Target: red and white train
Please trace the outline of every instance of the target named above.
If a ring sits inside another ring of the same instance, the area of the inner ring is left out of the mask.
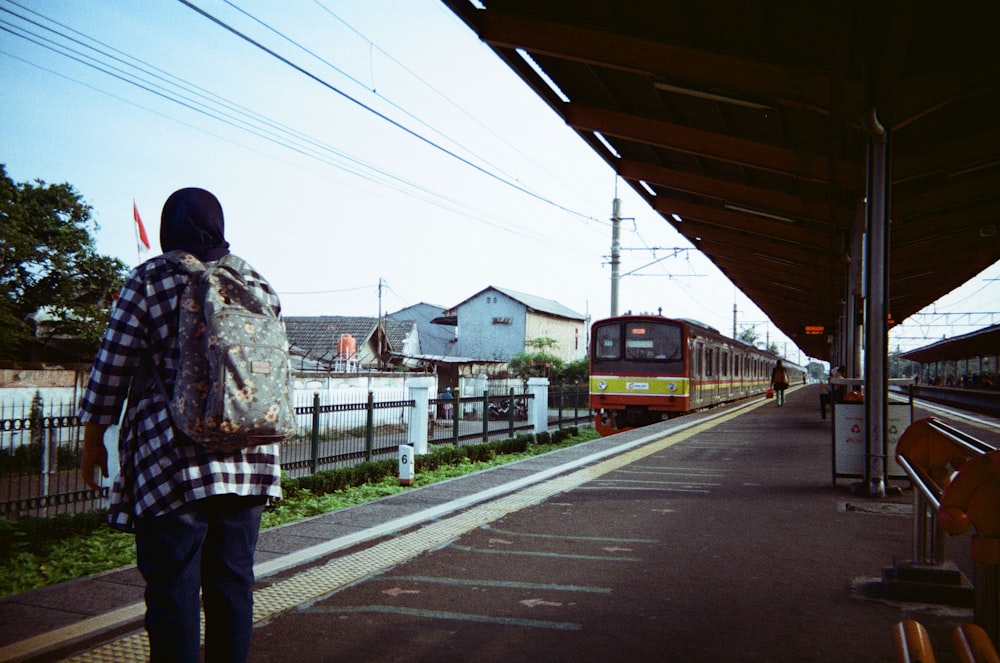
[[[595,425],[601,436],[646,425],[706,408],[762,394],[768,389],[772,370],[779,358],[774,354],[724,336],[715,329],[690,320],[666,318],[654,315],[626,315],[599,320],[592,325],[590,360],[590,407],[596,412]],[[802,382],[805,374],[804,368],[783,360],[791,384]]]

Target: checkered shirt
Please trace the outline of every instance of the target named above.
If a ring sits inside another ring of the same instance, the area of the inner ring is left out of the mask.
[[[235,452],[213,452],[175,435],[166,400],[150,374],[137,399],[129,399],[118,442],[120,466],[112,488],[108,519],[111,526],[131,532],[135,517],[154,517],[171,512],[187,502],[214,495],[229,494],[281,497],[279,450],[278,444],[263,445]],[[179,360],[178,329],[179,302],[189,276],[160,255],[133,269],[115,305],[81,401],[80,421],[111,425],[118,422],[133,377],[157,369],[169,391],[173,385]],[[248,265],[244,277],[280,313],[279,299],[267,281]]]

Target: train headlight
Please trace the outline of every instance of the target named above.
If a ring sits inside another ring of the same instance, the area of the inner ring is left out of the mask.
[[[607,389],[607,382],[603,380],[600,380],[597,384],[598,389],[603,391]]]
[[[678,388],[676,383],[674,382],[669,382],[667,385],[667,390],[670,392],[675,392]]]

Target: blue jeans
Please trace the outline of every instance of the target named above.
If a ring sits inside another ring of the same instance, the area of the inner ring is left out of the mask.
[[[149,637],[152,662],[198,662],[200,644],[200,590],[203,597],[206,627],[205,640],[205,661],[245,661],[248,657],[253,618],[253,558],[266,497],[219,495],[192,502],[171,513],[155,518],[137,519],[135,528],[138,568],[147,583],[145,591],[146,609],[145,625]]]

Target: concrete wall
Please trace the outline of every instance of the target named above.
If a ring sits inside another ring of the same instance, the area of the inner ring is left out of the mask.
[[[526,325],[526,340],[545,338],[553,338],[558,344],[545,351],[565,361],[569,362],[586,357],[586,323],[582,320],[573,320],[537,313],[528,313]]]

